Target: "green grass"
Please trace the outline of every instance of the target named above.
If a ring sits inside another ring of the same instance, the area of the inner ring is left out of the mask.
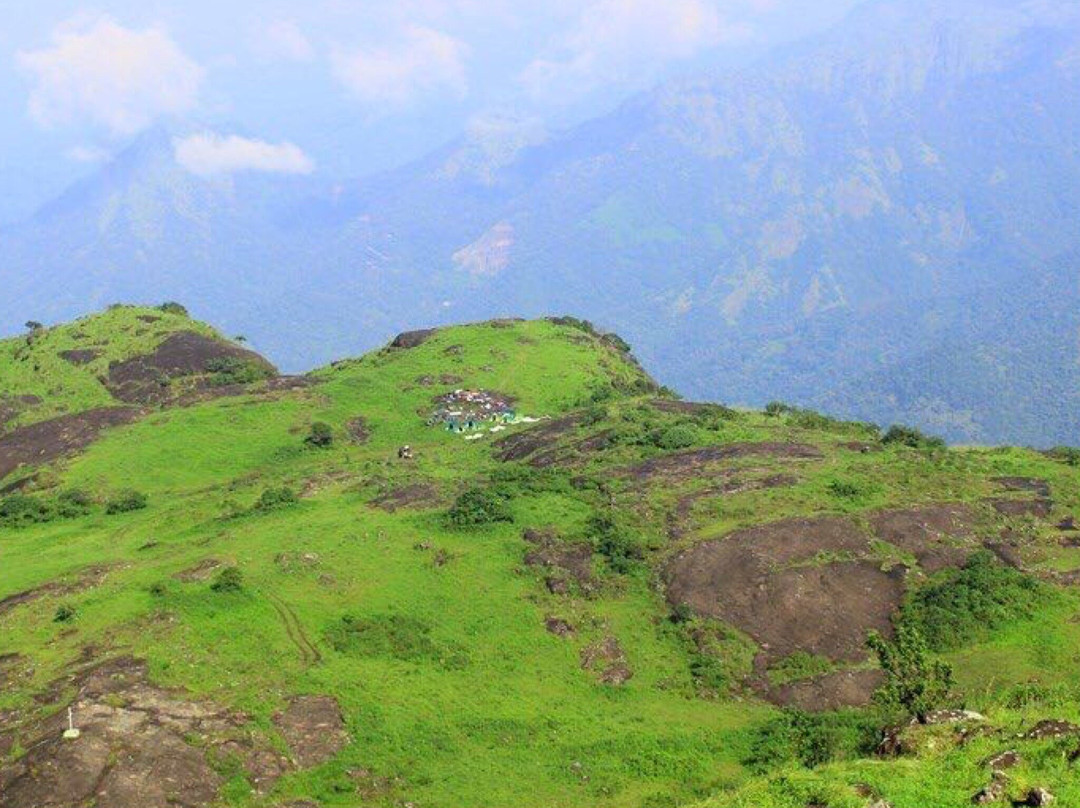
[[[339,699],[353,742],[330,764],[286,776],[266,799],[251,796],[241,773],[222,761],[228,805],[273,806],[304,797],[332,807],[357,804],[346,773],[359,767],[402,782],[382,803],[430,806],[799,806],[815,799],[831,808],[865,805],[852,786],[867,782],[898,808],[959,807],[986,778],[977,762],[994,750],[986,739],[961,749],[945,742],[914,759],[887,761],[848,756],[813,768],[782,761],[763,775],[745,765],[753,733],[778,713],[742,688],[702,688],[701,650],[672,619],[660,585],[663,566],[682,547],[741,527],[793,516],[848,513],[860,520],[879,508],[945,501],[978,502],[995,493],[992,475],[1044,476],[1055,490],[1056,516],[1080,513],[1080,482],[1071,468],[1024,449],[920,451],[894,445],[865,455],[839,444],[868,438],[864,426],[745,411],[701,418],[660,413],[648,405],[649,381],[616,347],[581,328],[542,321],[447,328],[414,350],[383,350],[315,372],[320,383],[308,389],[240,396],[151,413],[133,425],[110,431],[79,456],[54,464],[42,480],[59,488],[84,488],[95,500],[89,514],[0,531],[0,598],[54,581],[73,582],[90,565],[111,565],[99,586],[43,596],[0,616],[4,648],[33,660],[34,677],[0,693],[0,709],[32,709],[33,695],[65,671],[88,645],[148,659],[154,681],[248,712],[265,732],[290,693],[323,693]],[[1023,718],[1080,716],[1080,628],[1076,593],[1059,592],[1029,613],[947,653],[965,698],[1000,726],[1013,727]],[[120,309],[39,335],[31,351],[46,369],[41,380],[14,357],[24,339],[0,342],[0,384],[45,399],[19,423],[109,402],[96,377],[103,365],[80,368],[48,358],[69,347],[109,342],[99,364],[151,350],[168,328],[208,328],[171,314],[138,335],[146,309]],[[425,423],[435,397],[456,387],[485,388],[514,396],[518,412],[542,419],[606,402],[586,426],[562,438],[562,447],[606,429],[621,437],[602,451],[581,454],[572,470],[540,471],[495,460],[491,434],[472,442]],[[668,540],[668,520],[680,497],[710,482],[692,478],[642,491],[618,472],[628,464],[684,447],[761,440],[805,442],[821,448],[825,459],[801,464],[754,457],[733,464],[751,476],[794,473],[796,485],[702,500],[679,543]],[[524,566],[524,527],[552,527],[567,540],[593,540],[597,515],[615,513],[619,534],[637,548],[624,565],[595,560],[593,592],[561,597],[547,593],[543,571]],[[622,687],[604,686],[580,666],[581,649],[608,636],[617,638],[634,676]],[[462,527],[446,519],[450,502],[473,489],[501,492],[509,520]],[[1050,783],[1064,805],[1080,799],[1058,756],[1032,743],[1019,779]],[[749,639],[718,625],[709,648],[726,677],[748,676],[755,648]],[[212,579],[183,582],[175,575],[210,557],[243,571],[239,591],[214,591]],[[389,513],[371,505],[380,492],[417,484],[433,486],[441,502]],[[802,654],[769,671],[775,684],[811,677],[830,669],[824,660]],[[323,661],[306,665],[274,606],[288,604]],[[148,496],[146,509],[108,515],[103,503],[130,488]],[[1045,548],[1047,565],[1062,566],[1053,530],[1032,525],[1031,546]],[[304,445],[312,422],[329,423],[335,440],[327,449]],[[299,501],[257,508],[265,490],[296,491]],[[372,433],[361,446],[349,441],[346,425],[361,415]],[[546,617],[564,618],[577,630],[565,639],[545,630]],[[63,603],[77,610],[69,623],[53,621]],[[884,564],[903,560],[895,548],[878,547]],[[415,460],[397,460],[402,444],[413,446]],[[1033,684],[1022,707],[1016,686]]]
[[[142,306],[118,306],[72,322],[0,341],[0,406],[6,395],[32,396],[40,401],[23,406],[11,425],[25,425],[61,415],[118,404],[99,379],[107,375],[111,363],[150,353],[171,334],[185,329],[220,339],[221,335],[209,326],[177,313]],[[94,351],[98,356],[85,364],[73,364],[59,354],[71,350]]]

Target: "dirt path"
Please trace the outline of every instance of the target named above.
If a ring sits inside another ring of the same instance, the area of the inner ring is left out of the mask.
[[[267,592],[267,597],[284,624],[287,634],[300,653],[301,661],[306,665],[320,664],[322,660],[321,654],[308,638],[300,621],[290,606],[275,594]]]

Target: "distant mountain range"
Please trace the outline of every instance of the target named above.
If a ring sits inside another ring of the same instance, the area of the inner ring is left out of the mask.
[[[687,395],[752,405],[779,398],[881,423],[908,421],[962,442],[1080,443],[1080,3],[880,0],[863,5],[835,30],[736,73],[669,83],[630,101],[614,112],[559,135],[513,129],[470,136],[400,170],[355,182],[253,177],[201,180],[176,165],[168,133],[155,131],[26,223],[0,234],[0,325],[7,332],[29,319],[58,320],[114,300],[174,298],[244,334],[282,366],[294,370],[377,345],[405,322],[418,326],[504,315],[583,313],[628,338],[653,374]]]

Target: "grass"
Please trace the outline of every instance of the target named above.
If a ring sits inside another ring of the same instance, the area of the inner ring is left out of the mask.
[[[225,804],[262,807],[304,798],[332,807],[357,804],[348,771],[363,768],[401,782],[374,803],[434,806],[799,806],[863,806],[852,785],[868,782],[898,808],[965,805],[985,774],[977,762],[991,750],[985,740],[962,750],[946,745],[915,760],[844,759],[808,768],[784,762],[760,775],[745,766],[749,739],[778,712],[737,687],[718,694],[695,679],[702,653],[671,620],[658,572],[679,547],[741,527],[793,516],[847,512],[859,520],[879,508],[944,501],[979,502],[994,493],[993,475],[1040,476],[1051,482],[1058,515],[1080,514],[1080,482],[1070,467],[1024,449],[923,451],[894,445],[864,455],[840,444],[866,438],[864,426],[742,411],[700,421],[652,409],[645,376],[615,347],[582,328],[542,321],[447,328],[414,350],[386,350],[319,370],[314,388],[232,397],[158,412],[107,434],[79,456],[53,465],[45,479],[58,487],[86,490],[97,504],[85,515],[0,531],[0,598],[52,582],[69,585],[0,615],[4,649],[33,660],[33,677],[0,693],[0,709],[31,709],[33,695],[66,670],[88,644],[148,659],[154,681],[248,712],[259,731],[274,733],[271,718],[291,693],[325,693],[339,700],[353,741],[336,759],[316,769],[289,774],[266,799],[252,796],[240,772],[229,768]],[[967,700],[1007,727],[1050,706],[1015,708],[1016,686],[1033,679],[1055,693],[1054,717],[1078,717],[1080,626],[1069,620],[1080,608],[1076,594],[1062,591],[1022,620],[947,652]],[[489,436],[475,442],[424,424],[434,397],[458,385],[514,395],[520,414],[554,417],[605,400],[587,427],[562,439],[565,445],[605,429],[657,436],[661,446],[633,440],[581,455],[573,470],[545,472],[496,461]],[[120,309],[39,336],[32,351],[48,368],[44,382],[14,366],[22,338],[0,344],[2,388],[42,394],[43,404],[21,415],[19,424],[108,402],[95,376],[102,367],[51,363],[58,349],[108,342],[99,364],[150,350],[167,328],[209,329],[172,314],[151,325],[137,318],[154,310]],[[668,540],[668,521],[679,498],[708,482],[689,478],[642,492],[618,472],[628,464],[685,446],[765,440],[805,442],[822,449],[824,460],[798,464],[755,457],[735,464],[755,475],[794,473],[796,485],[704,500],[678,543]],[[597,516],[615,510],[619,535],[641,555],[616,566],[596,559],[594,592],[561,598],[546,591],[543,571],[524,566],[523,527],[551,527],[568,540],[593,538]],[[623,687],[606,687],[581,668],[581,649],[610,635],[618,639],[634,675]],[[501,492],[500,519],[453,525],[446,511],[463,492],[494,488]],[[1050,782],[1064,805],[1076,791],[1057,758],[1032,745],[1022,777]],[[712,646],[726,673],[749,674],[753,642],[719,626]],[[378,493],[418,483],[433,486],[442,500],[390,513],[372,506]],[[238,588],[175,577],[209,557],[241,572]],[[828,671],[827,661],[802,654],[769,671],[776,685]],[[283,624],[274,599],[288,605],[322,662],[307,665]],[[107,515],[103,503],[130,490],[146,495],[146,508]],[[316,422],[329,424],[335,440],[324,449],[303,442]],[[362,415],[372,434],[362,445],[349,442],[345,425]],[[257,507],[265,492],[295,491],[300,501]],[[91,564],[111,568],[97,586],[76,585]],[[545,630],[547,617],[563,618],[576,628],[569,638]],[[1032,541],[1050,551],[1053,532],[1037,526]],[[396,449],[411,444],[416,459],[399,462]],[[70,621],[54,622],[61,606],[74,610]],[[1067,554],[1046,556],[1065,569]]]

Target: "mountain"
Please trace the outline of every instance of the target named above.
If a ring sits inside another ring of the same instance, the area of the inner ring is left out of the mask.
[[[981,788],[1020,804],[1041,788],[1067,806],[1080,800],[1074,762],[1080,749],[1078,501],[1074,454],[1017,449],[950,449],[915,433],[889,433],[804,410],[741,411],[679,400],[644,373],[621,339],[573,318],[493,321],[403,333],[374,353],[282,378],[267,361],[169,304],[161,308],[123,306],[0,341],[0,559],[0,808],[375,806],[722,806],[732,808],[965,806]],[[885,644],[878,656],[865,643],[875,630]]]
[[[209,182],[184,174],[174,163],[168,136],[157,132],[28,224],[0,235],[0,249],[13,292],[0,301],[0,321],[13,327],[29,317],[58,320],[111,299],[182,299],[204,315],[244,333],[286,368],[296,369],[381,343],[400,321],[439,323],[512,314],[535,316],[573,310],[620,331],[663,381],[699,397],[758,405],[777,398],[885,423],[909,421],[963,442],[1021,442],[1044,446],[1075,441],[1078,379],[1076,257],[1080,252],[1073,214],[1080,202],[1080,10],[1076,3],[876,0],[861,7],[832,32],[770,57],[748,71],[670,82],[602,117],[560,135],[506,125],[474,133],[416,163],[377,177],[345,183],[244,177]],[[1011,391],[1005,402],[995,394],[1004,380]],[[1046,310],[1061,312],[1044,328]]]

